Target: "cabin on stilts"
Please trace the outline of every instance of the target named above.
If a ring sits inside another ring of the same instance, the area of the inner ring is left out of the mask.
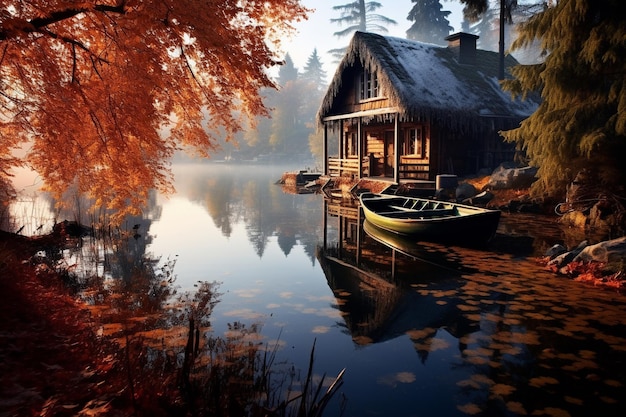
[[[477,36],[462,32],[447,37],[447,47],[369,33],[356,32],[329,86],[318,113],[318,121],[323,128],[324,174],[331,177],[350,176],[354,179],[387,179],[399,184],[403,181],[433,183],[438,174],[469,175],[484,169],[493,169],[502,162],[514,160],[515,146],[504,142],[498,132],[516,127],[536,109],[539,103],[532,99],[516,99],[501,89],[498,79],[498,53],[476,49]],[[512,56],[506,56],[506,68],[518,64]],[[329,143],[337,141],[337,145],[329,149]]]

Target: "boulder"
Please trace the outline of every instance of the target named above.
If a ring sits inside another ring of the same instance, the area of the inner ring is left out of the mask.
[[[570,251],[561,254],[555,257],[548,262],[548,266],[556,270],[563,268],[571,262],[588,246],[588,242],[586,241],[581,242],[577,247]]]
[[[545,252],[544,256],[550,259],[551,260],[558,256],[563,254],[567,252],[567,248],[564,246],[560,244],[556,244],[551,247]]]
[[[487,185],[487,187],[493,190],[502,189],[518,189],[529,188],[536,179],[537,168],[533,167],[518,167],[512,168],[503,164],[494,170]]]
[[[574,259],[574,261],[587,262],[600,262],[606,264],[611,264],[617,266],[622,267],[626,260],[626,236],[615,239],[601,242],[597,244],[586,246]]]
[[[456,198],[458,201],[462,201],[466,199],[474,197],[477,193],[475,186],[469,183],[465,182],[463,182],[458,185],[456,189]]]

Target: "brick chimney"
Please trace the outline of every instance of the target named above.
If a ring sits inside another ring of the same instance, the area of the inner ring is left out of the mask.
[[[444,39],[448,42],[448,48],[454,53],[457,60],[460,64],[473,65],[476,60],[476,42],[479,36],[463,32],[459,32],[448,36]]]

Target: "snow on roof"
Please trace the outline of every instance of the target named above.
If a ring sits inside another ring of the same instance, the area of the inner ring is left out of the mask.
[[[497,77],[498,67],[498,53],[476,49],[475,64],[460,64],[457,60],[455,52],[449,48],[393,37],[387,37],[370,33],[356,32],[332,80],[319,112],[319,119],[336,114],[335,103],[337,96],[348,88],[344,83],[353,83],[354,79],[344,75],[357,66],[367,67],[378,72],[378,78],[384,95],[389,98],[391,105],[398,108],[402,116],[417,117],[436,117],[442,120],[455,120],[479,117],[505,117],[523,119],[533,113],[539,104],[532,100],[513,99],[509,93],[502,90]],[[518,65],[512,56],[506,56],[505,67]]]

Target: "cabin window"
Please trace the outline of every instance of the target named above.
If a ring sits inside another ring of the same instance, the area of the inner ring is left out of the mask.
[[[379,97],[380,92],[380,88],[377,73],[378,72],[365,68],[361,74],[359,93],[360,91],[360,100],[366,100]]]
[[[419,158],[424,158],[424,149],[423,132],[421,127],[415,127],[407,130],[405,139],[404,148],[404,154],[407,155],[415,156]]]
[[[358,152],[357,137],[357,133],[355,132],[349,132],[347,133],[346,134],[346,139],[347,150],[346,154],[349,156],[356,156]]]

